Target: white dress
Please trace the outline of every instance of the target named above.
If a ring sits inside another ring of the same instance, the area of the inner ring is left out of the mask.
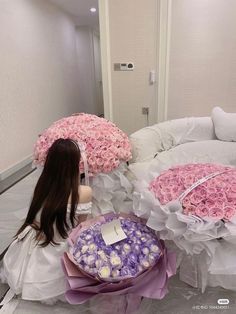
[[[3,259],[3,267],[2,272],[10,288],[10,296],[18,295],[25,300],[30,300],[45,301],[58,298],[66,292],[66,285],[65,276],[62,270],[61,263],[61,258],[63,254],[67,249],[67,240],[60,237],[59,233],[55,233],[55,241],[60,245],[54,245],[50,244],[45,247],[40,247],[35,240],[36,230],[30,226],[27,226],[11,244]],[[91,202],[78,205],[76,212],[77,215],[82,214],[87,214],[91,213]],[[68,206],[68,215],[70,212],[70,207]],[[39,216],[36,217],[36,221],[39,221]]]

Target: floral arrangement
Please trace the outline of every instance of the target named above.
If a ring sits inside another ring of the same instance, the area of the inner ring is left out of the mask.
[[[69,117],[63,118],[55,122],[39,136],[34,149],[34,161],[36,164],[43,165],[45,161],[47,152],[52,143],[59,138],[70,138],[76,141],[85,148],[88,166],[90,175],[100,173],[108,173],[115,169],[123,162],[127,162],[131,157],[131,146],[127,135],[123,132],[113,123],[103,118],[90,114],[81,113]],[[84,171],[84,163],[81,159],[80,168],[82,174]]]
[[[62,261],[63,267],[68,283],[68,290],[66,294],[67,301],[72,304],[80,304],[97,295],[126,295],[133,295],[132,299],[138,298],[138,303],[141,302],[141,297],[145,297],[161,299],[166,295],[168,278],[174,274],[176,269],[174,254],[166,250],[164,242],[158,239],[154,232],[147,227],[142,220],[137,217],[125,214],[116,214],[110,213],[84,222],[74,229],[69,236],[69,252],[65,253]],[[112,221],[114,219],[120,219],[121,225],[128,238],[106,246],[101,236],[101,227],[104,223]]]
[[[235,281],[232,276],[236,269],[234,261],[236,226],[236,196],[235,192],[236,182],[236,169],[229,166],[205,163],[188,164],[172,167],[167,162],[160,163],[155,161],[140,175],[139,180],[134,181],[133,206],[136,215],[147,219],[147,225],[158,233],[162,240],[173,240],[180,264],[180,278],[191,285],[201,287],[203,293],[207,285],[219,285],[227,289],[235,289]]]
[[[171,201],[178,199],[181,201],[184,215],[195,215],[205,219],[210,219],[216,221],[220,220],[229,221],[235,216],[236,212],[236,169],[222,165],[210,164],[188,164],[171,168],[163,172],[150,183],[149,188],[159,200],[162,205],[164,205]]]
[[[128,278],[135,277],[144,271],[156,264],[162,253],[158,239],[153,231],[142,223],[137,221],[133,221],[129,218],[120,217],[121,226],[127,237],[127,238],[117,243],[109,245],[106,245],[102,237],[101,231],[101,226],[103,222],[98,223],[81,232],[71,250],[74,261],[80,269],[99,279],[109,281],[119,281]],[[114,219],[111,218],[107,218],[106,223]]]

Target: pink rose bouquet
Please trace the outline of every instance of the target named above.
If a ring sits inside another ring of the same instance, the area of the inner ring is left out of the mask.
[[[36,164],[43,165],[45,161],[46,155],[49,148],[56,139],[61,138],[70,138],[76,141],[84,147],[85,151],[90,175],[94,175],[100,173],[108,173],[115,169],[123,162],[127,162],[131,157],[131,146],[127,135],[123,132],[111,122],[103,118],[89,114],[81,113],[69,117],[63,118],[55,122],[39,136],[34,149],[34,161]],[[84,173],[84,163],[82,159],[80,166],[81,173]]]
[[[134,182],[133,205],[135,215],[147,219],[147,225],[158,232],[161,239],[173,241],[180,265],[180,278],[191,285],[201,288],[203,293],[207,285],[214,286],[219,285],[227,289],[236,290],[235,280],[236,268],[235,264],[236,226],[236,168],[222,165],[205,163],[187,164],[169,168],[169,164],[153,163],[148,169],[141,179]]]
[[[183,209],[183,213],[187,215],[195,215],[205,219],[211,219],[215,221],[221,220],[230,221],[236,215],[236,168],[228,167],[222,165],[208,164],[188,164],[171,168],[163,172],[150,183],[149,188],[159,200],[162,205],[164,205],[171,201],[178,199],[181,201]]]

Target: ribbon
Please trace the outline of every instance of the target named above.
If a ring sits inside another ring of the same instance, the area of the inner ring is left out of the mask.
[[[89,185],[89,180],[88,165],[86,151],[84,143],[78,142],[77,141],[80,151],[81,155],[84,165],[85,181],[85,185]]]
[[[200,179],[194,183],[179,196],[179,201],[182,203],[183,200],[187,195],[188,194],[194,189],[203,183],[209,180],[210,179],[222,174],[230,171],[235,170],[235,169],[226,170],[219,172],[215,172],[208,175]]]

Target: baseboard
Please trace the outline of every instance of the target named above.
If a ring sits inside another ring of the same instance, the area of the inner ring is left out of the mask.
[[[0,173],[0,194],[7,190],[8,189],[27,175],[36,169],[36,167],[32,165],[32,159],[33,161],[32,155],[28,156],[28,157],[16,164]]]

